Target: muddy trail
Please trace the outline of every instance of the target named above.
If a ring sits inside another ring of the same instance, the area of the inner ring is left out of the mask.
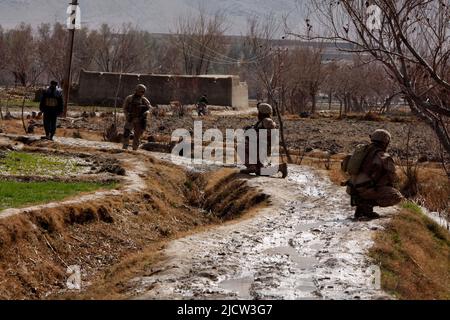
[[[343,299],[381,299],[390,298],[371,284],[374,276],[366,252],[372,245],[371,237],[375,231],[381,228],[395,209],[378,211],[384,215],[384,219],[370,222],[353,222],[348,199],[342,188],[335,187],[323,174],[306,167],[290,166],[290,178],[285,180],[273,178],[251,178],[248,183],[271,196],[271,205],[252,218],[244,221],[223,226],[172,242],[164,251],[166,259],[152,269],[150,276],[133,279],[133,289],[129,294],[137,299]]]
[[[372,284],[374,279],[372,264],[367,255],[367,251],[372,245],[372,237],[376,231],[381,229],[397,209],[379,210],[384,218],[370,222],[355,222],[351,219],[353,214],[345,190],[333,184],[324,173],[305,166],[290,166],[290,174],[287,179],[240,176],[250,187],[270,196],[270,205],[247,217],[233,222],[228,222],[170,242],[160,251],[164,258],[139,275],[126,283],[126,292],[121,292],[122,297],[137,299],[384,299],[390,297]],[[166,162],[170,159],[170,155],[144,151],[126,153],[120,156],[127,164],[126,193],[140,193],[145,180],[150,181],[148,176],[140,170],[139,159],[147,155]],[[121,151],[118,144],[57,137],[56,143],[71,148],[93,149],[114,154]],[[208,171],[218,168],[202,164],[192,167],[187,160],[179,159],[178,164],[192,171]],[[140,234],[144,239],[133,244],[136,252],[143,248],[143,243],[158,238],[145,235],[146,226],[139,221]],[[190,210],[178,218],[181,222],[196,225],[188,216],[194,211]],[[112,211],[113,218],[117,220],[116,215],[126,215],[120,220],[129,221],[127,213],[119,208],[117,213]],[[10,216],[19,213],[12,209]],[[109,260],[117,263],[120,257]],[[199,216],[198,221],[208,220]],[[96,269],[104,268],[104,264]]]

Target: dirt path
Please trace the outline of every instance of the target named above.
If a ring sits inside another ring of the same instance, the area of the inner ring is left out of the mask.
[[[373,267],[365,253],[372,245],[372,235],[389,219],[385,218],[376,221],[355,223],[351,219],[353,212],[344,189],[333,185],[325,175],[307,167],[291,166],[289,178],[285,180],[274,178],[251,178],[248,183],[271,196],[272,205],[251,219],[222,226],[209,231],[172,242],[165,250],[166,259],[153,268],[153,275],[133,280],[133,290],[129,295],[141,299],[206,298],[271,299],[367,299],[388,298],[386,294],[374,286]],[[98,148],[117,148],[117,144],[102,143],[73,139],[61,138],[62,143],[82,146],[91,145]],[[396,208],[377,211],[387,217],[395,213]],[[163,160],[170,160],[169,154],[148,153]],[[190,166],[187,162],[180,159],[179,165]]]
[[[228,225],[172,242],[165,250],[167,259],[153,269],[152,275],[134,280],[134,291],[129,293],[140,299],[191,298],[285,299],[364,299],[387,298],[386,294],[370,285],[374,278],[371,274],[371,264],[364,253],[372,244],[371,236],[387,219],[356,223],[349,219],[352,214],[348,199],[343,190],[335,186],[324,176],[305,167],[292,166],[289,179],[285,180],[270,178],[255,178],[250,180],[251,185],[260,188],[272,196],[272,205],[250,220]],[[392,214],[395,209],[378,211],[386,215]]]
[[[285,180],[274,178],[251,178],[248,183],[270,195],[272,204],[250,219],[225,225],[172,242],[164,250],[165,260],[153,267],[150,275],[132,280],[129,296],[138,299],[210,298],[237,299],[368,299],[387,298],[386,294],[374,286],[371,264],[366,255],[366,250],[372,246],[372,235],[387,222],[387,218],[369,222],[355,222],[351,221],[352,211],[345,190],[332,184],[325,175],[308,167],[290,166],[290,177]],[[58,137],[57,142],[67,145],[111,150],[121,148],[118,144],[98,142]],[[139,173],[137,169],[129,183],[130,188],[139,188]],[[140,151],[139,153],[152,155],[167,161],[170,156]],[[395,213],[395,209],[377,211],[387,217]],[[130,152],[127,161],[135,162]],[[137,168],[138,163],[129,163],[132,167]]]

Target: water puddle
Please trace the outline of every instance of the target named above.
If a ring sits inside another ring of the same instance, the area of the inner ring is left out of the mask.
[[[298,232],[303,232],[308,231],[312,229],[318,228],[324,225],[322,224],[324,223],[310,223],[306,224],[300,224],[296,226],[295,230]]]
[[[250,288],[254,281],[253,277],[248,276],[250,277],[246,277],[238,279],[233,279],[222,281],[219,285],[220,288],[234,292],[236,292],[240,298],[244,299],[248,299],[252,298],[250,294]]]
[[[287,247],[278,247],[269,249],[264,252],[270,255],[286,255],[296,264],[297,268],[302,269],[310,269],[314,267],[318,262],[314,257],[308,257],[300,256],[297,252],[293,247],[285,246]]]

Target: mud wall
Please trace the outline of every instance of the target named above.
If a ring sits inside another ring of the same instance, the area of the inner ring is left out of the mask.
[[[136,85],[140,83],[145,84],[149,89],[147,96],[153,104],[168,104],[172,101],[179,101],[183,104],[192,104],[196,103],[200,96],[205,93],[208,95],[208,99],[211,105],[224,106],[229,106],[240,109],[248,107],[248,89],[246,84],[239,81],[239,77],[233,76],[185,76],[122,74],[122,76],[116,73],[106,73],[82,71],[80,75],[77,97],[77,102],[81,105],[98,105],[113,106],[117,90],[120,104],[126,96],[133,93]]]

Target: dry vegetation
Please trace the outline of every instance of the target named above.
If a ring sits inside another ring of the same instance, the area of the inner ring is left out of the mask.
[[[93,283],[92,291],[83,298],[91,295],[104,298],[117,297],[129,279],[129,275],[139,271],[147,272],[151,262],[158,258],[159,249],[166,242],[209,225],[221,223],[239,216],[256,205],[264,203],[266,197],[253,190],[246,188],[244,182],[240,182],[234,171],[219,172],[217,177],[210,173],[211,179],[188,173],[176,166],[157,161],[149,157],[136,155],[146,169],[145,178],[147,185],[144,192],[108,197],[101,201],[94,201],[77,204],[62,205],[52,209],[41,209],[0,219],[0,299],[43,299],[49,297],[57,298],[65,293],[66,268],[71,265],[83,265],[82,277],[84,284]],[[229,197],[224,201],[215,197],[216,182],[208,187],[197,182],[207,180],[215,181],[223,187],[228,185]],[[222,206],[229,206],[231,214],[223,217]],[[229,186],[241,185],[242,193],[238,193]],[[59,147],[60,151],[76,151],[69,148]],[[198,192],[193,193],[193,185],[199,186]],[[208,211],[204,205],[208,202]],[[80,148],[78,152],[87,151]]]
[[[390,221],[385,230],[378,232],[374,246],[371,250],[371,256],[382,267],[382,287],[399,299],[441,299],[446,300],[450,299],[450,265],[449,261],[450,251],[450,237],[447,231],[439,226],[421,213],[420,209],[416,205],[407,204],[403,210]]]

